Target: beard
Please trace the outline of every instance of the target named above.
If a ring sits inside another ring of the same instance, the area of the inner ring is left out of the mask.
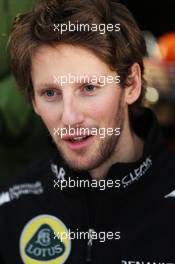
[[[76,157],[72,158],[69,157],[72,155],[66,154],[66,153],[58,142],[55,141],[56,146],[64,162],[72,169],[76,171],[87,170],[87,171],[92,170],[100,166],[111,158],[117,150],[117,147],[120,140],[120,136],[112,134],[111,136],[107,135],[106,138],[100,138],[100,142],[96,148],[90,153],[89,154],[90,150],[87,151],[86,149],[76,153]],[[118,106],[116,110],[116,115],[113,121],[113,125],[112,127],[114,132],[115,127],[119,127],[121,132],[124,124],[124,109],[122,105],[122,95],[121,97]],[[86,156],[86,162],[82,162],[84,156]]]

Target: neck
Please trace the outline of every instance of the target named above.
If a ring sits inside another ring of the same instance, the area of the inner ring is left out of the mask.
[[[125,122],[119,140],[112,156],[101,165],[98,167],[90,171],[91,177],[98,180],[103,179],[105,178],[110,168],[113,164],[121,162],[124,163],[134,162],[138,160],[142,157],[143,152],[143,148],[144,142],[130,129],[129,122]]]

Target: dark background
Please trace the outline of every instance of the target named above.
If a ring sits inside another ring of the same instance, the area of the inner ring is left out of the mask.
[[[158,37],[168,31],[175,31],[175,1],[171,0],[159,1],[150,1],[142,0],[138,1],[128,0],[121,0],[120,2],[127,6],[135,18],[139,25],[142,30],[148,30],[152,31],[153,34]]]

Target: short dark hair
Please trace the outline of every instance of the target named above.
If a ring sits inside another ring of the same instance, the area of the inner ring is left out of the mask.
[[[46,45],[55,45],[63,43],[82,46],[87,48],[93,52],[106,63],[110,66],[111,69],[116,71],[120,77],[120,83],[122,87],[129,86],[132,81],[129,77],[131,66],[136,62],[140,65],[142,81],[142,92],[136,104],[140,105],[145,88],[145,81],[143,77],[144,71],[143,58],[146,54],[146,48],[144,39],[141,32],[129,10],[123,5],[113,0],[54,0],[39,0],[32,10],[26,13],[17,16],[14,22],[10,38],[10,49],[11,67],[19,88],[31,99],[33,95],[33,89],[31,77],[31,62],[32,56],[39,46]],[[105,35],[94,31],[83,32],[75,31],[73,32],[67,31],[62,34],[58,31],[54,33],[53,26],[55,24],[68,23],[69,20],[72,24],[78,22],[82,24],[120,24],[120,32],[111,31],[106,31]]]

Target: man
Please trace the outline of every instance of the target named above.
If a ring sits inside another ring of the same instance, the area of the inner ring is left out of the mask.
[[[19,87],[28,97],[36,112],[42,119],[48,130],[53,142],[47,157],[31,166],[23,176],[16,177],[2,187],[0,197],[1,263],[49,263],[56,264],[69,263],[73,264],[86,263],[120,263],[124,264],[143,263],[175,263],[174,242],[174,209],[175,203],[174,156],[167,148],[163,140],[155,117],[151,111],[140,106],[145,87],[143,61],[146,51],[144,40],[132,16],[126,8],[115,1],[91,0],[75,1],[52,0],[48,1],[39,1],[31,12],[18,16],[14,24],[10,40],[10,49],[12,69]]]

